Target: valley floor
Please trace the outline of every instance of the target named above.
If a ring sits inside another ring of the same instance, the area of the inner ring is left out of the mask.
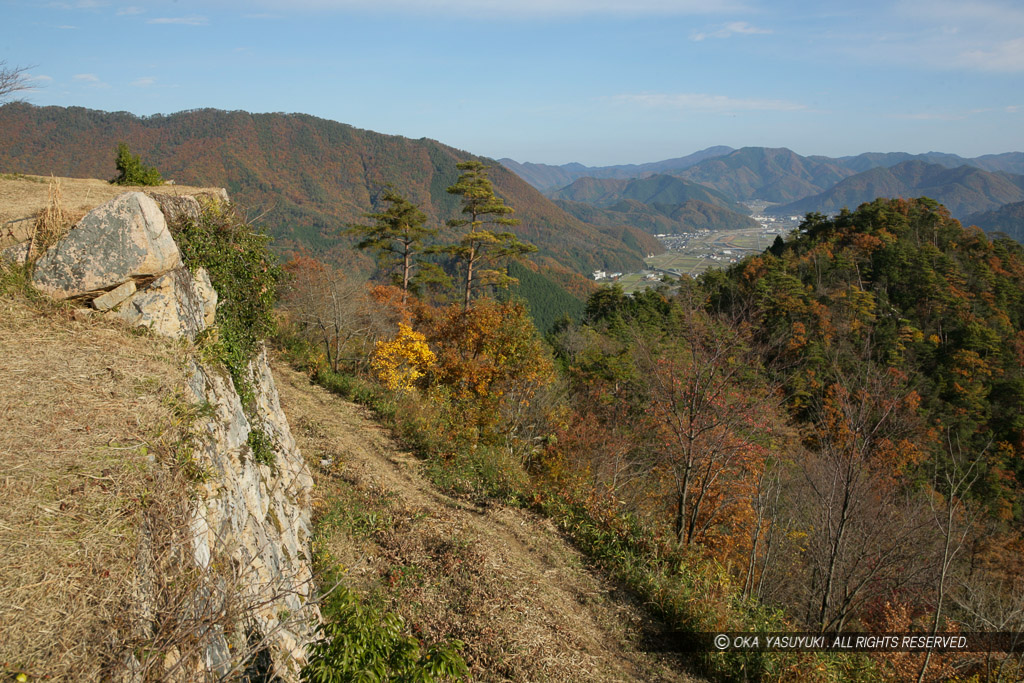
[[[693,681],[671,653],[671,640],[630,598],[587,567],[586,559],[566,542],[548,520],[521,509],[496,505],[483,507],[441,494],[419,471],[422,463],[395,443],[387,431],[373,422],[370,411],[311,384],[306,376],[278,362],[274,366],[275,377],[292,430],[317,479],[316,512],[321,533],[318,550],[345,567],[344,582],[362,596],[402,615],[413,634],[427,642],[455,637],[466,644],[462,652],[476,681],[621,681]]]

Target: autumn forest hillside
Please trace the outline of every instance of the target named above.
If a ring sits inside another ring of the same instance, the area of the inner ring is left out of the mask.
[[[263,115],[205,110],[145,119],[119,114],[10,105],[0,109],[0,170],[113,175],[111,150],[123,136],[167,177],[207,185],[223,181],[242,207],[271,209],[278,251],[297,253],[258,290],[262,302],[279,283],[275,343],[283,357],[314,383],[366,405],[418,460],[419,471],[444,493],[475,510],[523,508],[544,517],[671,637],[642,646],[663,649],[683,666],[714,680],[1020,680],[1024,663],[1005,653],[909,653],[719,652],[706,639],[715,631],[1006,632],[1024,636],[1024,245],[962,224],[933,199],[875,199],[830,217],[814,212],[767,250],[696,278],[668,278],[630,296],[617,286],[568,291],[591,266],[630,268],[651,245],[649,234],[609,223],[601,229],[571,217],[510,173],[434,142],[388,137],[301,115]],[[707,181],[754,158],[765,172],[736,174],[726,183],[734,194],[776,198],[836,183],[857,173],[831,160],[798,158],[787,150],[746,149],[694,163],[685,173],[690,182]],[[379,596],[437,642],[463,643],[475,678],[514,679],[500,664],[507,653],[490,635],[422,616],[424,585],[419,568],[404,565],[380,574]],[[389,543],[396,537],[387,503],[346,513],[351,529]],[[424,222],[436,226],[456,216],[462,222],[438,236],[445,259],[408,236]],[[347,221],[371,221],[360,253],[336,236]],[[444,565],[443,574],[487,582],[487,567],[474,563]],[[339,264],[368,264],[374,254],[382,265],[368,283],[354,281]],[[417,289],[408,275],[430,273],[432,265],[446,268],[450,283]],[[502,289],[512,275],[524,299],[545,302],[544,320]],[[345,574],[342,558],[321,555],[321,579]],[[324,516],[319,539],[331,539],[344,522]],[[693,186],[655,177],[651,185],[688,193]],[[336,680],[333,660],[321,650],[322,680]],[[577,187],[590,193],[629,182],[587,182]],[[404,238],[415,248],[390,261]]]
[[[349,249],[353,240],[340,236],[345,227],[377,208],[385,186],[391,184],[424,210],[435,227],[456,216],[459,203],[444,190],[457,180],[456,163],[478,157],[431,140],[384,135],[303,114],[255,114],[207,109],[141,118],[127,113],[109,113],[81,108],[39,107],[14,102],[0,108],[0,167],[6,172],[93,178],[114,177],[114,152],[121,141],[169,178],[183,184],[226,187],[232,197],[262,217],[260,221],[275,238],[275,249],[284,253],[303,250],[367,272],[372,264]],[[498,194],[514,207],[521,222],[512,231],[541,249],[533,261],[582,295],[587,285],[570,273],[587,273],[596,268],[625,271],[639,269],[646,254],[662,251],[656,240],[641,231],[621,226],[590,226],[562,211],[514,174],[495,162],[491,176]]]

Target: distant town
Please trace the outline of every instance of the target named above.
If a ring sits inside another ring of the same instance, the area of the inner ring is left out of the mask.
[[[758,228],[739,230],[718,231],[702,229],[686,233],[655,235],[666,248],[665,254],[649,255],[645,260],[646,268],[636,273],[608,272],[601,270],[594,270],[591,277],[596,281],[606,283],[619,283],[627,293],[647,288],[660,281],[666,276],[677,278],[684,275],[695,277],[710,268],[725,267],[740,260],[749,254],[762,252],[771,245],[777,235],[784,237],[799,226],[803,216],[773,216],[762,213],[766,205],[759,203],[749,207],[755,211],[750,216],[759,224]]]

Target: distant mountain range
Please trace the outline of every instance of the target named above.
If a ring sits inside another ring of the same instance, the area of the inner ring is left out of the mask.
[[[955,218],[963,218],[972,213],[991,210],[1012,202],[1024,201],[1024,176],[1000,172],[988,172],[976,167],[964,165],[954,168],[916,160],[902,162],[891,167],[877,167],[844,179],[825,192],[778,207],[773,207],[773,213],[803,214],[811,211],[834,213],[845,207],[851,209],[879,197],[928,197],[942,203]]]
[[[929,197],[944,204],[958,219],[1024,200],[1024,153],[1013,152],[969,158],[937,152],[915,155],[904,153],[866,153],[848,157],[801,156],[786,148],[749,147],[740,149],[713,147],[689,156],[647,164],[587,168],[578,164],[551,166],[501,161],[548,195],[571,214],[596,224],[619,220],[640,229],[663,232],[692,229],[700,224],[725,229],[740,226],[735,216],[720,210],[742,213],[737,202],[758,201],[770,203],[767,213],[797,215],[813,211],[831,213],[882,197]],[[719,209],[714,215],[700,207],[705,221],[678,209],[691,200],[703,202]],[[688,182],[687,186],[670,184],[666,177]],[[714,195],[700,196],[700,186]],[[670,198],[658,193],[664,185]],[[552,184],[572,178],[559,188]]]
[[[507,158],[498,161],[536,188],[544,192],[565,187],[580,178],[587,177],[601,179],[630,179],[688,168],[706,159],[721,156],[733,151],[732,147],[716,146],[683,157],[645,164],[634,164],[599,167],[589,167],[576,163],[572,163],[558,166],[532,163],[520,163]]]
[[[275,238],[276,248],[284,252],[305,249],[365,272],[370,260],[349,250],[352,240],[341,235],[347,224],[363,220],[363,213],[375,210],[382,188],[388,183],[423,209],[436,226],[457,215],[460,199],[445,190],[457,180],[457,162],[480,158],[429,139],[414,140],[365,130],[302,114],[255,114],[207,109],[141,118],[125,113],[110,113],[80,108],[40,107],[16,103],[0,107],[0,171],[62,176],[111,178],[115,175],[114,156],[118,142],[124,141],[148,164],[154,165],[168,178],[194,185],[226,187],[236,201],[255,213],[266,212],[261,221]],[[653,236],[631,227],[587,224],[568,214],[503,166],[495,164],[490,174],[497,194],[513,207],[522,223],[512,230],[541,249],[534,259],[547,274],[581,294],[588,285],[570,273],[584,274],[596,269],[629,271],[641,268],[643,255],[664,250]]]

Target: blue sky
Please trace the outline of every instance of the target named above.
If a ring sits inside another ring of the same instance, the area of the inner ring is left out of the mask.
[[[385,133],[430,138],[485,156],[557,164],[575,161],[590,165],[638,163],[685,155],[713,145],[789,147],[800,154],[838,156],[870,151],[947,152],[968,156],[1024,150],[1024,4],[1018,1],[901,0],[848,2],[779,0],[239,0],[0,0],[0,58],[10,66],[29,65],[35,88],[24,97],[35,105],[77,106],[145,115],[208,107],[259,112],[302,112]]]

